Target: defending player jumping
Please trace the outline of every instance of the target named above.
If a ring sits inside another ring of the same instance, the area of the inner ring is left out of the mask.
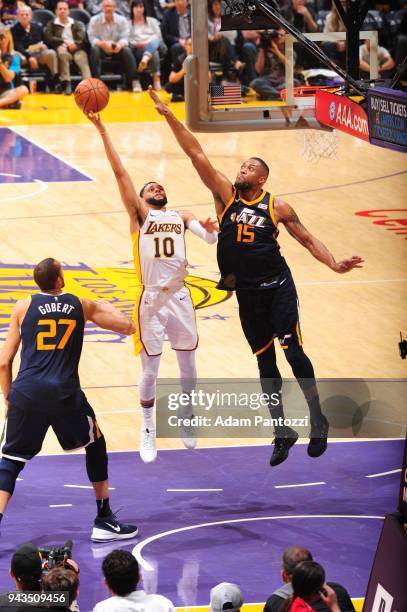
[[[264,160],[254,157],[247,160],[242,164],[234,184],[211,165],[198,141],[160,100],[150,88],[150,95],[159,114],[164,116],[182,149],[191,160],[201,179],[213,194],[220,227],[217,254],[221,278],[218,287],[236,291],[242,328],[248,342],[257,359],[263,391],[268,394],[279,393],[281,399],[276,407],[269,407],[272,419],[284,418],[281,394],[282,379],[277,366],[274,339],[277,338],[305,396],[310,411],[311,429],[308,453],[311,457],[318,457],[326,450],[329,423],[322,413],[312,364],[303,349],[299,318],[297,293],[289,267],[281,254],[277,239],[279,233],[278,224],[283,224],[289,233],[317,259],[338,273],[348,272],[354,268],[360,268],[363,261],[358,255],[337,263],[324,244],[312,235],[302,224],[292,207],[281,199],[273,196],[263,188],[270,172]],[[289,427],[276,425],[275,430],[274,450],[270,462],[273,467],[288,458],[289,450],[298,438],[298,433]]]
[[[143,419],[140,444],[140,456],[145,463],[154,462],[157,456],[156,445],[156,433],[153,415],[156,391],[156,384],[164,339],[166,335],[176,353],[183,393],[191,393],[196,383],[195,351],[198,343],[198,337],[194,309],[190,293],[184,282],[187,272],[187,265],[184,236],[187,229],[211,245],[217,241],[216,221],[199,222],[191,212],[167,209],[167,198],[164,188],[155,181],[147,183],[138,196],[131,179],[121,161],[99,116],[89,113],[89,117],[101,135],[107,156],[116,178],[123,203],[130,217],[130,228],[138,286],[138,296],[135,312],[137,331],[134,337],[136,354],[140,354],[142,367],[139,390]],[[181,427],[183,443],[188,448],[196,447],[196,435],[193,427]],[[192,406],[185,406],[178,415],[181,419],[192,416]]]
[[[63,449],[69,451],[85,447],[87,474],[93,486],[97,507],[97,513],[91,537],[93,541],[100,542],[133,538],[137,533],[137,527],[119,522],[111,510],[109,502],[108,459],[105,439],[98,425],[94,412],[80,386],[78,369],[83,343],[85,321],[89,320],[102,328],[128,335],[135,333],[135,324],[110,304],[79,298],[72,294],[63,292],[64,276],[61,264],[53,258],[47,258],[34,267],[34,279],[41,291],[16,303],[11,316],[8,334],[0,355],[0,383],[6,405],[6,419],[1,441],[0,480],[0,521],[14,490],[16,481],[25,464],[40,452],[48,428],[52,427]],[[22,346],[20,368],[16,378],[12,383],[12,364],[21,342]]]

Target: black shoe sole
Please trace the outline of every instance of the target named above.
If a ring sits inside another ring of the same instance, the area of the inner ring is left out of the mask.
[[[313,446],[310,441],[307,450],[308,455],[313,458],[317,458],[321,456],[327,449],[328,444],[327,439],[328,438],[319,438],[318,441],[320,445],[316,446],[316,444],[314,449]]]
[[[280,464],[285,461],[288,457],[289,455],[289,451],[294,445],[297,441],[299,437],[299,433],[295,432],[295,436],[288,438],[289,442],[289,446],[287,448],[285,453],[277,459],[273,461],[273,456],[271,457],[270,462],[270,466],[274,467]]]

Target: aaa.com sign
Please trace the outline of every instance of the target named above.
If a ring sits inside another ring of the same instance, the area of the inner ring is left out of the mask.
[[[317,120],[324,124],[341,131],[345,132],[363,140],[369,142],[369,133],[367,113],[361,107],[350,99],[328,92],[322,90],[317,92],[315,99],[315,108]]]

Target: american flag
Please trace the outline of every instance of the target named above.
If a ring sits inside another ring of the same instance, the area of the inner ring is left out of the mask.
[[[237,104],[241,104],[241,85],[212,85],[210,89],[211,99],[211,105]]]

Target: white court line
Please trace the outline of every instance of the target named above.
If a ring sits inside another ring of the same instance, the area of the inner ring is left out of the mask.
[[[42,144],[40,144],[35,140],[23,132],[20,132],[19,129],[13,126],[10,130],[13,131],[21,137],[24,138],[36,146],[70,167],[93,181],[97,182],[95,178],[94,178],[86,172],[82,170],[73,164],[52,151]]]
[[[51,508],[55,508],[66,507],[71,507],[74,505],[72,504],[53,504],[48,506]]]
[[[23,481],[23,479],[21,478],[17,478],[17,481]]]
[[[204,489],[206,488],[198,489],[200,488],[190,489],[175,489],[169,488],[171,489],[167,489],[167,492],[219,492],[224,490],[221,488],[212,488]]]
[[[12,174],[10,173],[6,173],[0,172],[0,176],[3,176],[17,178],[21,178],[21,175]]]
[[[398,473],[402,471],[401,467],[400,469],[395,469],[390,471],[368,475],[365,477],[370,478],[374,478],[392,474]]]
[[[305,483],[300,484],[280,485],[276,485],[273,487],[277,489],[286,488],[304,487],[311,486],[324,485],[328,483],[322,481],[321,482]]]
[[[309,286],[318,285],[338,285],[361,284],[384,283],[403,283],[407,282],[407,279],[372,279],[370,280],[357,280],[335,281],[297,281],[295,285],[304,286],[311,285]]]
[[[384,520],[385,516],[363,515],[290,515],[284,516],[276,516],[260,517],[233,519],[212,522],[193,525],[158,533],[138,543],[134,548],[132,553],[145,571],[154,571],[154,569],[143,557],[141,553],[144,547],[150,543],[165,537],[180,533],[206,527],[220,526],[220,525],[241,523],[261,521],[274,520],[299,519],[316,519],[324,518],[333,519],[337,518],[344,519],[369,519]]]
[[[38,190],[31,193],[17,196],[14,196],[6,198],[0,198],[0,202],[4,202],[13,201],[17,200],[30,198],[43,192],[47,190],[48,188],[47,183],[44,182],[38,179],[33,179],[33,182],[38,184],[41,186]]]
[[[93,489],[93,486],[87,485],[79,485],[69,484],[65,484],[62,486],[69,488],[89,489]],[[113,487],[109,487],[108,491],[109,490],[117,490]]]

